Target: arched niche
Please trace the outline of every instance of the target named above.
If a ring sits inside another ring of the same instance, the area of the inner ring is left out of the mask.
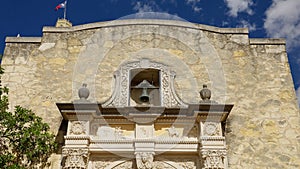
[[[107,101],[102,104],[105,107],[117,107],[138,106],[132,103],[133,98],[132,97],[131,89],[139,84],[139,83],[143,78],[147,80],[151,84],[153,80],[153,84],[157,90],[157,95],[160,100],[153,105],[172,108],[170,107],[188,107],[177,95],[174,89],[175,72],[171,71],[168,66],[161,63],[155,62],[148,59],[139,59],[141,60],[129,62],[122,64],[118,70],[114,73],[115,83],[114,90],[112,95]]]

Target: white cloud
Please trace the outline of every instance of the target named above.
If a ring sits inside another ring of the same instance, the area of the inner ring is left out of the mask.
[[[200,12],[201,10],[201,8],[196,6],[193,7],[194,12]]]
[[[266,12],[266,19],[264,24],[264,28],[265,28],[268,35],[269,36],[278,38],[276,37],[286,38],[288,47],[292,47],[300,45],[300,1],[298,0],[273,0],[272,4]]]
[[[254,14],[253,13],[253,12],[250,7],[253,5],[253,1],[251,0],[225,0],[225,2],[230,10],[229,13],[230,16],[237,17],[238,13],[241,12],[245,12],[249,14],[250,15]]]
[[[186,0],[186,4],[191,5],[192,8],[194,12],[200,12],[201,10],[201,8],[197,6],[197,2],[198,3],[201,1],[199,0]]]
[[[159,7],[154,0],[149,0],[151,1],[136,1],[134,4],[134,5],[133,9],[137,11],[138,13],[149,12],[155,12],[160,11]]]
[[[298,89],[296,91],[296,96],[297,96],[299,108],[300,106],[300,87],[298,87]]]
[[[177,4],[177,1],[175,0],[161,0],[162,3],[166,3],[167,2],[173,4]]]
[[[190,4],[195,3],[197,3],[201,1],[199,0],[186,0],[186,3]]]
[[[228,21],[222,21],[222,27],[226,27],[230,24],[229,23]]]
[[[190,4],[197,3],[201,1],[199,0],[186,0],[187,3]]]
[[[241,20],[239,25],[238,26],[238,27],[247,28],[250,30],[248,31],[255,31],[256,29],[256,24],[254,23],[252,24],[245,20]]]

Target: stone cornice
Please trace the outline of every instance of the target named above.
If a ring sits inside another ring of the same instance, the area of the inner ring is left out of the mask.
[[[178,108],[154,107],[104,107],[99,103],[58,103],[56,104],[62,115],[66,120],[74,119],[79,116],[83,119],[88,119],[92,117],[97,118],[97,116],[102,117],[113,118],[111,117],[120,118],[152,118],[185,117],[197,117],[203,120],[209,119],[208,120],[225,122],[233,106],[234,105],[228,104],[188,104],[188,108]]]
[[[130,19],[126,20],[117,20],[102,22],[93,23],[75,26],[68,28],[46,27],[42,28],[44,33],[49,32],[49,33],[62,32],[68,32],[85,30],[102,28],[111,27],[123,26],[140,25],[150,25],[167,26],[178,27],[194,29],[218,33],[229,34],[248,34],[249,32],[247,28],[221,28],[205,25],[187,22],[172,20],[147,19]]]
[[[6,37],[5,42],[8,43],[41,43],[41,37]]]
[[[267,39],[261,38],[251,38],[249,39],[250,45],[284,45],[286,44],[286,40],[281,38],[277,38],[277,39],[274,38],[270,39],[272,38]]]

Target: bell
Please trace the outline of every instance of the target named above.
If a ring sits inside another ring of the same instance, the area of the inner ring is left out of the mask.
[[[150,97],[149,96],[148,91],[147,93],[147,88],[143,88],[142,93],[139,98],[141,102],[145,103],[149,102]]]
[[[143,103],[149,103],[150,99],[150,97],[148,93],[148,89],[154,89],[155,87],[146,80],[144,80],[136,86],[134,88],[142,89],[142,93],[139,98],[139,100]]]

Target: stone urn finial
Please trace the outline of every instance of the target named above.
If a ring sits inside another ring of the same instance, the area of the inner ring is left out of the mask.
[[[82,86],[78,91],[78,93],[80,100],[87,100],[87,99],[89,96],[90,92],[88,88],[87,89],[87,84],[85,83],[84,82]]]
[[[208,89],[206,84],[203,84],[203,89],[199,92],[202,100],[205,102],[205,101],[209,101],[211,97],[211,91]]]

